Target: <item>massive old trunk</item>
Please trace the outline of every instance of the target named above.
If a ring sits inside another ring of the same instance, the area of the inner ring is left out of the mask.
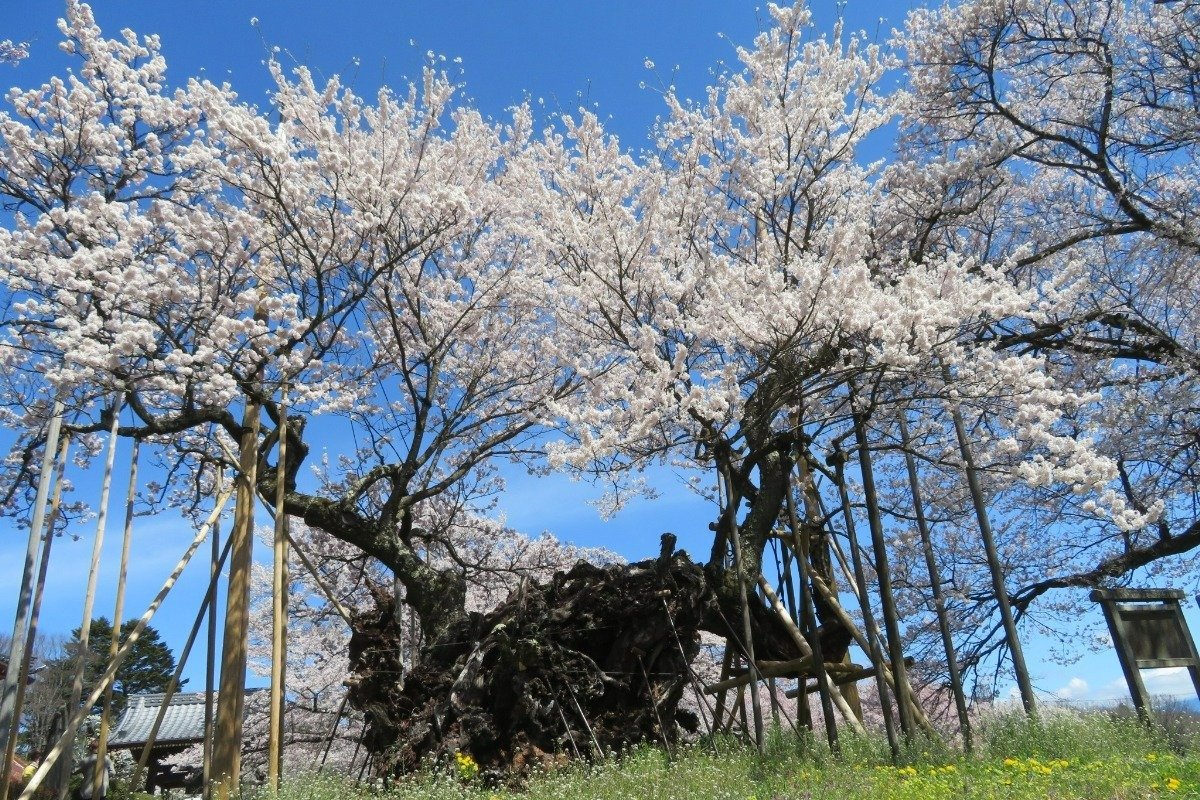
[[[423,652],[401,685],[398,638],[392,597],[381,591],[376,608],[356,619],[350,650],[352,670],[350,701],[367,716],[366,745],[379,772],[393,774],[411,770],[428,761],[450,763],[455,753],[467,754],[493,775],[521,773],[536,766],[573,757],[608,753],[642,741],[669,743],[698,730],[698,719],[679,705],[694,683],[689,665],[699,650],[701,629],[727,633],[728,602],[704,569],[673,548],[673,537],[667,536],[659,558],[628,565],[595,566],[582,562],[543,585],[526,580],[495,611],[465,616]],[[764,610],[755,616],[765,658],[788,658],[796,656]],[[830,630],[827,646],[845,651],[844,636]]]

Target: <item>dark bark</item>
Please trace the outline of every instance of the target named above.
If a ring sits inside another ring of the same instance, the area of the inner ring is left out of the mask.
[[[349,701],[367,715],[366,746],[383,772],[394,774],[414,769],[428,759],[448,763],[456,751],[471,755],[490,776],[520,776],[535,767],[565,760],[574,753],[595,755],[597,746],[606,753],[643,741],[672,743],[697,729],[698,720],[678,705],[691,680],[688,666],[698,652],[701,629],[725,634],[737,597],[710,583],[711,575],[681,552],[673,552],[673,537],[667,536],[659,558],[626,565],[599,567],[582,562],[543,585],[526,580],[495,611],[464,615],[424,652],[400,685],[399,636],[390,592],[377,590],[377,608],[356,618],[350,649],[353,678]],[[759,602],[751,602],[759,658],[786,659],[798,656],[793,645],[784,646],[777,622]],[[826,652],[845,653],[848,636],[825,630]]]

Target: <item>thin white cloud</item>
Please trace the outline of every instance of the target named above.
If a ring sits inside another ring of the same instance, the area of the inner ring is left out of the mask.
[[[1077,676],[1070,678],[1066,685],[1054,691],[1052,695],[1061,700],[1076,700],[1085,699],[1090,692],[1090,688],[1087,681]]]
[[[1153,695],[1168,695],[1195,696],[1196,690],[1187,669],[1183,667],[1142,670],[1142,679],[1148,691]]]

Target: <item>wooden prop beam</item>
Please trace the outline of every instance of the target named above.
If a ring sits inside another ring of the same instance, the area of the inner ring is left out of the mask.
[[[909,431],[905,417],[907,411],[903,409],[898,421],[915,519],[922,544],[922,550],[928,576],[948,671],[965,752],[969,753],[973,751],[972,733],[967,704],[948,616],[943,586],[924,506],[917,464],[912,452]]]
[[[854,578],[853,584],[857,586],[856,596],[863,618],[867,637],[858,643],[874,664],[882,664],[886,659],[883,651],[882,638],[868,595],[867,582],[862,554],[859,546],[857,529],[844,471],[844,465],[848,455],[843,451],[838,451],[836,465],[836,482],[842,514],[853,566]],[[875,678],[885,732],[894,763],[899,763],[902,751],[891,712],[891,693],[881,671]],[[825,587],[821,593],[827,602],[830,597],[836,598],[836,593],[826,586],[820,576],[813,575],[813,585]],[[839,620],[844,624],[849,617],[839,615]]]
[[[857,644],[866,653],[870,653],[868,640],[820,577],[813,575],[813,585],[826,601],[827,605],[842,625],[846,627]],[[939,735],[923,710],[910,686],[906,682],[902,688],[908,693],[914,718],[917,724],[931,737],[937,739]],[[877,677],[894,692],[898,690],[892,670],[885,660],[879,659],[882,669],[877,672]]]
[[[806,656],[801,658],[787,661],[765,660],[756,662],[755,666],[758,678],[798,677],[809,674],[814,669],[814,662],[812,656]],[[704,694],[714,694],[748,684],[752,679],[752,673],[748,670],[738,670],[735,676],[709,685],[704,688]]]
[[[286,494],[287,438],[287,384],[282,387],[282,397],[279,408],[278,445],[274,523],[272,603],[272,656],[270,690],[270,714],[268,740],[268,789],[273,794],[278,792],[282,764],[286,658],[286,626],[288,607],[287,565],[288,551],[287,517],[284,511]]]
[[[832,685],[825,667],[825,658],[820,640],[816,610],[813,600],[810,574],[813,570],[810,537],[804,534],[799,521],[789,475],[789,483],[786,501],[788,520],[792,535],[793,552],[799,570],[801,586],[801,606],[797,621],[802,623],[813,634],[811,643],[824,725],[830,747],[833,752],[839,752],[838,734],[833,714],[833,704],[831,696]],[[798,465],[803,489],[806,493],[806,513],[810,524],[817,522],[817,516],[813,497],[816,493],[808,469],[808,462],[802,458]],[[861,722],[861,705],[855,697],[855,702],[845,701]]]
[[[740,532],[736,520],[738,501],[734,494],[730,477],[727,473],[723,475],[726,495],[725,509],[723,515],[727,522],[727,536],[732,544],[735,572],[738,583],[744,653],[752,678],[750,689],[750,697],[753,722],[754,743],[759,753],[763,752],[765,745],[765,736],[761,706],[757,690],[759,679],[754,676],[755,655],[748,594],[748,585],[750,578],[746,573],[742,552]]]
[[[764,577],[759,575],[759,584],[773,609],[783,624],[793,641],[804,656],[811,659],[814,655],[811,647],[793,621]],[[834,706],[843,717],[847,725],[859,736],[866,736],[866,730],[855,714],[843,695],[834,684],[828,687],[831,701]]]
[[[225,800],[236,793],[241,778],[241,754],[248,638],[249,594],[252,559],[256,475],[261,407],[259,403],[248,399],[243,419],[243,433],[239,445],[239,472],[236,482],[236,496],[233,527],[230,535],[233,542],[227,596],[211,772],[218,799]]]
[[[865,679],[874,677],[878,670],[873,666],[866,666],[849,663],[840,662],[828,665],[828,670],[831,678],[836,685],[840,686],[852,684]],[[818,691],[820,687],[815,684],[804,686],[803,693],[809,694]],[[786,696],[790,698],[796,697],[802,693],[800,689],[787,690]],[[907,666],[911,666],[914,662],[914,658],[906,657]],[[890,665],[884,664],[885,668],[890,669]]]
[[[854,413],[854,425],[861,476],[874,557],[878,591],[886,632],[886,641],[896,682],[902,687],[908,685],[904,663],[903,645],[899,628],[899,615],[892,586],[885,535],[875,483],[872,456],[866,428],[866,420],[862,414]],[[901,729],[904,735],[911,738],[916,733],[909,695],[899,687],[895,696]]]
[[[211,768],[214,724],[215,668],[217,614],[214,589],[214,599],[209,605],[205,675],[204,735],[202,765],[202,800],[211,800]],[[220,523],[219,518],[213,525],[211,541],[210,572],[210,581],[216,582],[219,575]],[[224,491],[224,467],[218,465],[215,477],[215,488],[218,494]]]

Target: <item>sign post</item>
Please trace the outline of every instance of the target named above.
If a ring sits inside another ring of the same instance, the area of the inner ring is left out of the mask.
[[[1150,698],[1140,674],[1141,669],[1185,667],[1200,698],[1200,658],[1184,617],[1181,602],[1185,596],[1181,590],[1159,589],[1095,589],[1089,598],[1101,604],[1133,702],[1141,718],[1148,719],[1150,708]]]

